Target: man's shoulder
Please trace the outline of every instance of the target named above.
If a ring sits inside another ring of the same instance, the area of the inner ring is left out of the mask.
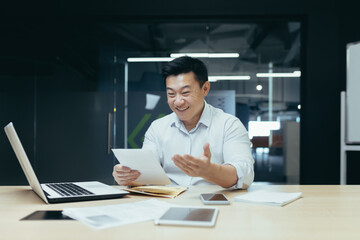
[[[213,118],[224,121],[233,121],[240,120],[237,117],[231,114],[224,112],[222,109],[218,108],[215,107],[209,104],[209,107],[211,112],[212,118]]]
[[[210,105],[211,106],[212,116],[212,122],[211,126],[217,128],[219,128],[219,126],[223,126],[223,129],[226,131],[241,130],[240,134],[241,133],[247,132],[246,131],[245,127],[239,118],[231,114],[224,112],[222,109],[214,107]]]

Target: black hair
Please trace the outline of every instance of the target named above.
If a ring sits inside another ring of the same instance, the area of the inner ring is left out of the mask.
[[[199,83],[200,87],[202,87],[205,82],[208,81],[208,74],[207,69],[204,63],[198,59],[187,56],[183,56],[175,59],[166,64],[162,69],[162,76],[164,80],[165,84],[166,82],[166,78],[169,76],[173,75],[175,76],[184,73],[194,72],[195,78]]]

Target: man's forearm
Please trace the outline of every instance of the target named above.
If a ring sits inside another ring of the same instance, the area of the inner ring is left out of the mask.
[[[227,188],[231,187],[237,183],[238,179],[236,169],[231,165],[221,165],[213,163],[211,163],[209,167],[209,169],[202,177],[206,180],[213,183],[225,188]]]

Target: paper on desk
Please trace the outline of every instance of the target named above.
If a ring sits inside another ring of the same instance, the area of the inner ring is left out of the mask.
[[[153,199],[131,203],[112,205],[101,206],[93,207],[69,208],[64,208],[62,212],[63,214],[81,222],[93,228],[102,229],[117,226],[140,222],[151,220],[153,220],[160,217],[169,207],[174,205],[166,202]]]
[[[234,197],[234,200],[237,201],[252,203],[257,203],[275,206],[283,206],[293,201],[294,201],[302,196],[301,192],[290,193],[282,192],[272,192],[261,190],[253,192],[252,192]]]

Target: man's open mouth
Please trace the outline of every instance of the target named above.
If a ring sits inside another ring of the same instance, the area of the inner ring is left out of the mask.
[[[188,109],[190,107],[187,107],[183,108],[175,108],[179,111],[184,111]]]

